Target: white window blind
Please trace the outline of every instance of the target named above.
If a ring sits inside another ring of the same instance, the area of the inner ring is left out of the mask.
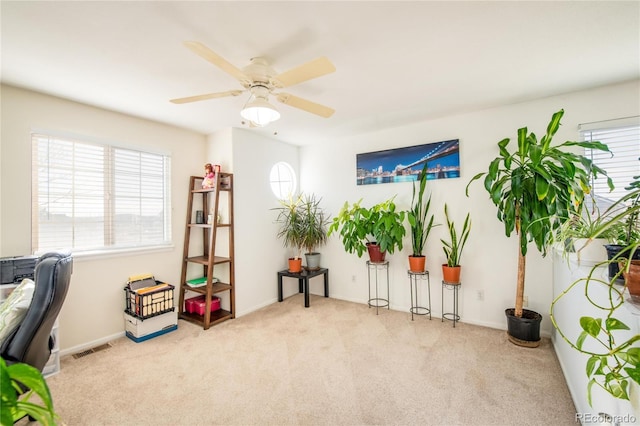
[[[612,200],[616,200],[627,193],[625,189],[631,182],[634,176],[640,175],[640,126],[637,119],[626,119],[580,126],[582,141],[599,141],[607,145],[613,154],[596,150],[585,150],[585,155],[593,160],[595,164],[605,170],[612,179],[615,187],[614,191],[610,192],[605,179],[595,179],[593,183],[593,191],[597,197]]]
[[[64,248],[77,252],[154,247],[171,244],[170,209],[170,156],[124,148],[108,144],[89,142],[68,138],[32,133],[32,252],[37,253]]]

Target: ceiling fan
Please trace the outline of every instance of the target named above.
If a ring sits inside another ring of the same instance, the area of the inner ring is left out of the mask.
[[[169,100],[173,103],[180,104],[230,96],[238,96],[244,92],[251,93],[249,99],[241,112],[241,116],[249,121],[252,125],[262,127],[278,119],[281,115],[269,102],[269,96],[274,95],[279,102],[308,112],[326,118],[330,117],[335,111],[331,108],[284,92],[275,92],[275,90],[291,86],[334,72],[336,67],[325,57],[321,57],[279,74],[274,71],[264,58],[252,58],[249,65],[241,69],[236,67],[201,43],[193,41],[184,42],[186,47],[238,80],[244,89],[232,90],[222,92],[205,94]]]

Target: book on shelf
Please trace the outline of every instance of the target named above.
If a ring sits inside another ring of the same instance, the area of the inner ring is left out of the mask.
[[[205,286],[207,281],[207,277],[198,277],[200,278],[190,279],[192,280],[187,280],[187,284],[191,287],[198,287]],[[212,277],[212,283],[216,283],[219,282],[219,279],[215,277]]]

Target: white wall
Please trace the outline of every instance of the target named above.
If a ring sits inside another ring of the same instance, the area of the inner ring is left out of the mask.
[[[498,155],[497,142],[506,137],[516,138],[516,129],[526,126],[537,134],[543,134],[553,113],[561,109],[565,110],[562,126],[555,138],[556,143],[579,139],[577,124],[640,114],[640,82],[635,82],[606,87],[438,119],[353,137],[326,141],[317,145],[303,147],[300,162],[302,189],[322,195],[328,212],[335,215],[345,201],[353,202],[363,198],[365,204],[370,205],[395,195],[399,208],[408,209],[411,200],[412,184],[408,182],[375,185],[357,186],[355,180],[356,154],[452,139],[460,139],[461,178],[429,182],[428,188],[432,193],[432,207],[439,223],[444,223],[443,204],[448,203],[453,218],[459,225],[468,211],[472,214],[472,230],[462,258],[463,269],[460,296],[460,309],[463,321],[498,328],[506,328],[504,309],[514,306],[518,246],[516,238],[505,238],[503,224],[496,219],[496,210],[479,180],[471,186],[469,198],[465,197],[465,187],[474,175],[487,170],[489,162]],[[366,254],[360,259],[355,255],[346,253],[335,235],[322,250],[324,266],[330,267],[331,296],[363,303],[368,300]],[[550,257],[543,259],[532,244],[527,257],[526,294],[529,300],[529,308],[543,314],[542,333],[549,335],[552,327],[547,315],[552,298],[552,273]],[[407,275],[410,238],[408,234],[403,251],[390,256],[391,309],[408,310],[410,303],[409,282]],[[444,258],[439,239],[445,236],[446,228],[440,226],[433,231],[427,242],[427,268],[430,272],[433,313],[441,314],[441,268]],[[476,297],[479,290],[484,291],[484,300],[480,301]],[[445,302],[445,311],[450,311],[449,303]]]
[[[276,238],[277,226],[274,222],[276,212],[269,210],[279,205],[270,187],[269,177],[272,166],[281,161],[287,161],[299,174],[299,147],[264,137],[243,129],[233,129],[234,180],[235,184],[235,249],[236,307],[239,316],[277,301],[277,271],[287,268],[288,251],[282,246],[282,241]],[[285,296],[291,293],[287,291]]]
[[[66,132],[114,142],[170,152],[172,157],[172,231],[174,248],[160,252],[96,258],[76,258],[69,292],[60,316],[60,341],[62,352],[71,348],[85,348],[123,333],[124,286],[128,276],[151,272],[158,279],[175,284],[180,279],[182,247],[189,175],[202,173],[206,137],[202,135],[162,124],[100,109],[9,86],[3,85],[1,89],[2,96],[1,117],[2,132],[1,147],[2,154],[0,174],[2,184],[0,204],[0,228],[2,237],[0,241],[0,256],[30,254],[31,231],[31,149],[30,130],[34,128]]]

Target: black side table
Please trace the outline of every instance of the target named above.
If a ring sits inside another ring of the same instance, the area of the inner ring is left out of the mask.
[[[442,318],[441,323],[445,319],[453,321],[453,326],[455,329],[455,325],[460,319],[458,308],[458,293],[461,283],[452,283],[442,280]],[[453,312],[447,313],[444,312],[444,295],[445,289],[453,290]]]
[[[315,270],[303,270],[300,272],[291,272],[287,269],[278,272],[278,301],[283,302],[283,286],[282,281],[284,276],[288,277],[297,278],[299,282],[299,293],[304,292],[305,307],[309,307],[309,279],[320,275],[324,275],[324,297],[329,297],[329,287],[328,268],[322,268]]]
[[[410,311],[412,322],[414,315],[429,315],[429,319],[432,319],[431,313],[430,280],[429,273],[428,271],[418,272],[408,270],[408,275],[410,279],[411,305]],[[427,283],[428,307],[419,306],[418,297],[418,292],[417,281],[426,279]]]

